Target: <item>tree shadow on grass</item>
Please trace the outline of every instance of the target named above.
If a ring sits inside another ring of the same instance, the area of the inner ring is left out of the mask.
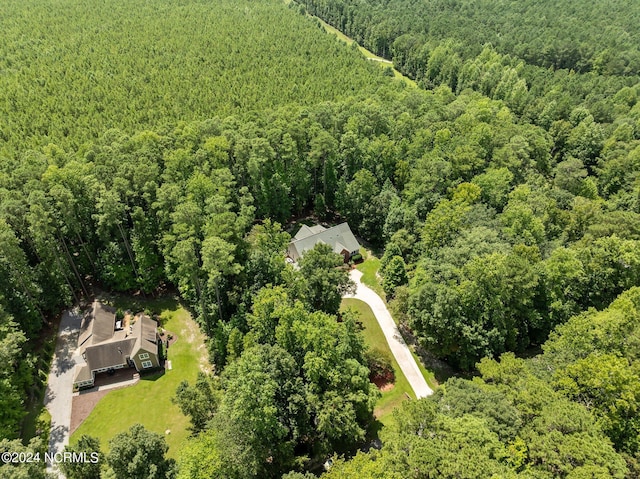
[[[165,370],[163,367],[163,369],[152,372],[141,374],[140,379],[142,381],[155,381],[159,379],[165,375]]]
[[[110,294],[104,293],[102,296],[107,303],[118,309],[129,310],[134,314],[148,310],[155,315],[159,315],[164,311],[174,311],[184,306],[181,302],[176,291],[167,291],[154,296],[150,295],[145,296],[125,294]]]
[[[367,441],[365,445],[360,449],[366,452],[372,448],[379,449],[382,443],[379,437],[380,432],[384,427],[383,423],[378,420],[374,418],[374,420],[368,425],[366,437]]]
[[[470,373],[466,373],[455,368],[443,360],[437,358],[420,346],[412,332],[404,325],[400,323],[400,331],[406,343],[413,349],[423,365],[429,371],[433,372],[434,377],[438,384],[442,384],[452,377],[462,377],[469,378],[474,375]]]

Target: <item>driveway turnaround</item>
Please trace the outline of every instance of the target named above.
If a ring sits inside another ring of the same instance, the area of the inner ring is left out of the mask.
[[[51,416],[51,428],[48,449],[50,456],[64,450],[64,446],[68,444],[71,416],[74,370],[76,362],[74,355],[77,345],[78,334],[81,322],[81,317],[79,313],[75,312],[65,312],[61,318],[55,350],[46,390],[44,403]],[[56,473],[59,477],[63,477],[54,464],[47,464],[48,471]]]
[[[426,382],[409,348],[400,333],[383,300],[371,289],[361,282],[362,273],[354,268],[350,273],[351,279],[356,283],[357,287],[355,294],[344,296],[361,300],[370,306],[383,332],[391,350],[395,358],[413,390],[417,398],[421,398],[431,395],[433,392]]]

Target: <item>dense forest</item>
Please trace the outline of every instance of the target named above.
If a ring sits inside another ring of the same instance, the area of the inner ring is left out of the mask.
[[[0,120],[0,154],[13,158],[28,149],[44,147],[52,143],[64,149],[78,149],[102,135],[109,127],[133,132],[188,121],[241,112],[247,113],[290,103],[309,105],[357,91],[374,91],[378,80],[355,55],[316,31],[313,24],[288,14],[285,6],[262,1],[240,3],[195,1],[123,2],[9,0],[3,3],[0,27],[4,35],[0,59],[0,109],[5,113]]]
[[[0,48],[0,101],[6,114],[0,120],[0,352],[0,448],[17,450],[26,401],[43,386],[36,349],[42,328],[62,309],[101,290],[155,294],[175,288],[205,332],[215,375],[202,375],[195,384],[182,383],[174,399],[191,422],[193,436],[174,465],[158,455],[156,467],[167,477],[306,478],[329,454],[340,454],[327,478],[637,477],[640,472],[640,393],[637,361],[640,271],[640,113],[635,5],[620,5],[607,21],[621,39],[606,34],[599,22],[602,3],[501,2],[500,16],[485,2],[303,2],[308,9],[383,55],[422,86],[410,88],[323,32],[299,4],[267,0],[90,2],[32,0],[6,3],[0,21],[6,40]],[[311,214],[329,222],[346,219],[359,236],[383,251],[380,273],[393,315],[427,353],[475,379],[450,378],[431,398],[407,403],[382,433],[383,449],[350,457],[370,436],[377,390],[368,380],[368,355],[351,314],[337,316],[341,295],[352,287],[338,260],[322,246],[306,255],[296,270],[284,262],[290,220]],[[520,27],[522,14],[549,17],[548,36]],[[0,477],[42,477],[43,472],[0,465]],[[559,54],[564,41],[579,48],[568,60]],[[117,478],[123,460],[114,453],[108,463]],[[400,25],[380,41],[381,27]],[[588,48],[577,41],[596,31]],[[550,42],[532,59],[537,41]]]
[[[424,2],[405,0],[384,1],[374,0],[299,0],[308,11],[340,29],[374,52],[393,61],[396,68],[429,89],[446,83],[455,92],[472,89],[490,97],[504,101],[512,111],[525,119],[548,129],[555,120],[567,120],[574,108],[584,105],[598,122],[612,123],[619,115],[609,100],[617,95],[621,101],[638,81],[639,62],[637,20],[640,14],[638,5],[614,5],[605,0],[599,0],[587,3],[571,0],[556,2],[526,0],[493,2],[489,1],[457,1],[439,0]]]
[[[386,57],[399,46],[394,43],[400,36],[405,38],[399,43],[420,41],[424,42],[423,55],[443,41],[451,41],[457,45],[456,52],[465,60],[476,57],[484,45],[491,44],[501,53],[523,60],[528,64],[557,69],[567,69],[582,73],[592,71],[609,75],[636,75],[640,67],[639,35],[637,29],[640,13],[639,6],[598,0],[587,3],[570,0],[555,2],[540,2],[532,0],[508,0],[497,2],[486,0],[434,0],[427,2],[411,0],[301,0],[312,12]]]

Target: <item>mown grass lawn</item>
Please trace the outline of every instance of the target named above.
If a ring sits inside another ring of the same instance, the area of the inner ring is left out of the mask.
[[[380,259],[375,256],[369,251],[361,247],[360,252],[364,260],[362,263],[358,264],[356,268],[363,273],[361,281],[367,286],[373,290],[386,302],[386,296],[377,275],[378,271],[380,268]]]
[[[170,401],[182,379],[194,383],[201,365],[206,364],[206,358],[203,335],[187,311],[175,301],[164,300],[160,302],[145,302],[143,306],[160,312],[161,325],[166,330],[174,334],[178,340],[168,348],[168,358],[172,363],[172,369],[162,373],[144,377],[135,385],[121,389],[111,391],[106,394],[87,418],[73,434],[70,439],[71,444],[77,442],[83,434],[94,436],[100,439],[102,450],[105,454],[108,450],[108,442],[117,434],[126,430],[135,423],[139,423],[149,430],[162,434],[169,445],[168,456],[176,458],[181,445],[189,435],[189,419]],[[122,307],[132,307],[127,302],[122,302]],[[165,430],[170,430],[170,434],[165,434]]]
[[[413,399],[415,399],[414,393],[406,378],[390,350],[383,332],[374,316],[370,307],[362,301],[357,299],[347,298],[342,301],[341,310],[349,308],[359,313],[359,320],[362,324],[365,343],[369,348],[380,351],[385,355],[390,358],[395,378],[395,382],[394,386],[391,390],[383,392],[381,397],[376,404],[374,411],[374,415],[382,424],[387,425],[392,418],[391,412],[403,402],[408,399],[407,394]]]

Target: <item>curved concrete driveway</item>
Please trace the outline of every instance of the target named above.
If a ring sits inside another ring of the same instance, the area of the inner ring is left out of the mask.
[[[361,282],[362,273],[355,269],[350,272],[350,277],[356,284],[357,288],[355,294],[346,295],[345,297],[358,299],[363,301],[370,306],[383,332],[391,350],[395,358],[413,390],[417,398],[421,398],[431,395],[433,392],[426,382],[418,366],[407,345],[401,335],[383,300],[371,289]]]
[[[52,454],[63,451],[69,440],[73,388],[74,368],[77,359],[73,356],[77,348],[78,333],[80,328],[81,318],[77,312],[65,312],[62,316],[59,328],[53,360],[48,379],[44,403],[51,416],[51,428],[49,441],[48,452]],[[55,464],[47,464],[48,471],[63,477]]]

